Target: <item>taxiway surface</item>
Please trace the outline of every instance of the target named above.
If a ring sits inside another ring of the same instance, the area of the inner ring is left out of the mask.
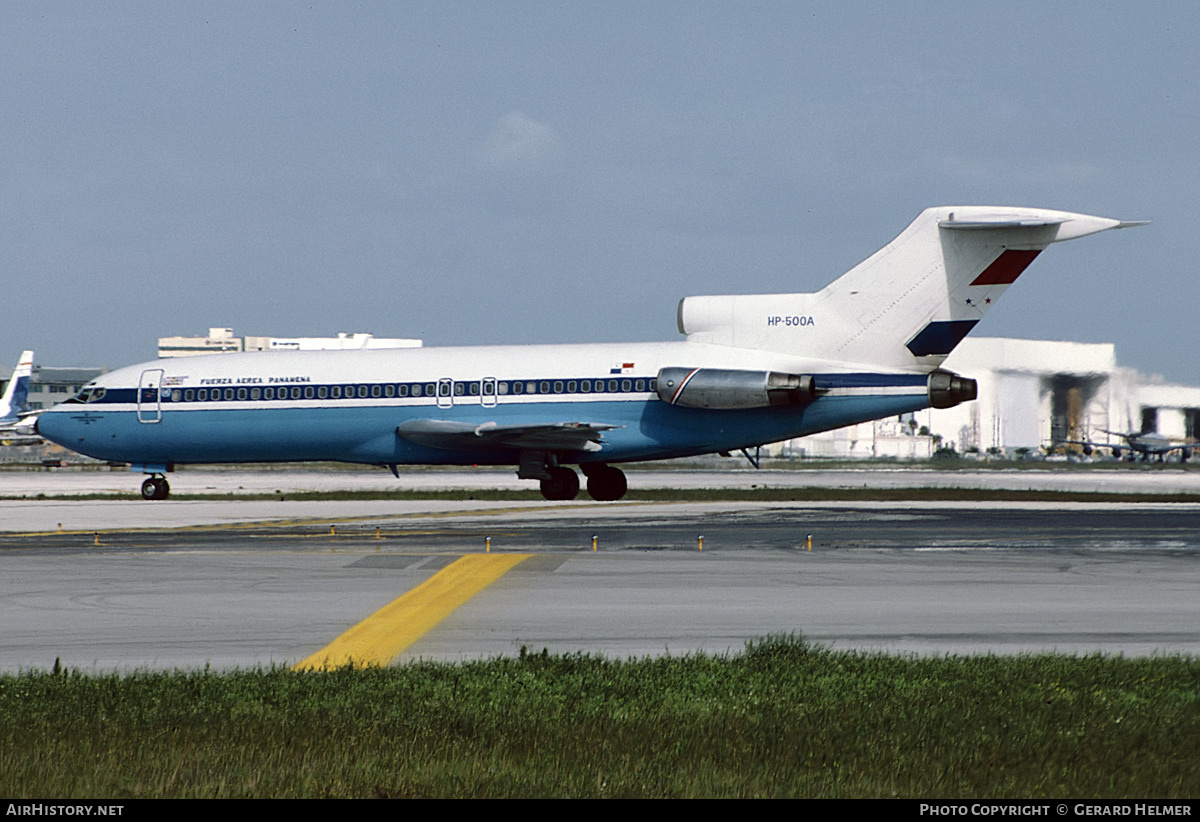
[[[531,650],[602,652],[613,656],[740,650],[748,640],[771,633],[796,633],[836,647],[940,654],[1038,651],[1200,654],[1200,506],[1175,504],[1101,505],[894,503],[596,503],[192,501],[74,501],[49,499],[0,502],[0,669],[10,671],[63,664],[88,670],[292,665],[465,554],[486,549],[532,555],[438,623],[398,658],[466,659]],[[281,474],[237,476],[241,484],[280,484]]]

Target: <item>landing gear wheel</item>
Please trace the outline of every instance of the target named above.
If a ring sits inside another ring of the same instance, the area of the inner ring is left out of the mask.
[[[163,500],[168,498],[169,494],[169,485],[166,479],[162,477],[150,477],[145,480],[141,487],[141,493],[144,500]]]
[[[580,486],[579,479],[576,473],[569,468],[560,466],[548,468],[549,476],[540,481],[540,489],[543,496],[548,500],[572,500],[577,496]]]
[[[587,479],[587,489],[590,496],[597,501],[611,501],[618,500],[624,496],[627,490],[627,482],[626,477],[622,471],[610,466],[604,466],[589,472]]]

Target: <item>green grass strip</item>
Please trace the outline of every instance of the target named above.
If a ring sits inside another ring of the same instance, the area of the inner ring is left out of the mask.
[[[85,675],[71,670],[0,677],[0,794],[11,798],[248,797],[684,797],[1193,798],[1200,783],[1200,661],[1188,658],[1067,657],[1051,655],[928,658],[831,651],[791,637],[772,637],[731,656],[691,655],[617,661],[583,654],[532,654],[461,664],[417,663],[396,667],[307,672],[273,669],[222,674],[197,672]]]

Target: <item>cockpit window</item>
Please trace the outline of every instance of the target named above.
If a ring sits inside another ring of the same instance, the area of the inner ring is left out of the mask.
[[[106,390],[104,387],[100,387],[89,385],[79,391],[72,401],[82,403],[96,402],[105,396]]]

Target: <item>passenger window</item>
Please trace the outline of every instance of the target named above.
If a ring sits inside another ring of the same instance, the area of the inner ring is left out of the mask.
[[[465,383],[460,382],[456,382],[454,385],[454,396],[462,396],[466,394],[466,387]]]
[[[391,384],[387,384],[384,388],[384,397],[391,398],[395,396],[395,385]]]
[[[261,395],[261,389],[255,388],[250,389],[250,398],[253,400],[259,400]]]
[[[408,396],[409,392],[409,388],[407,384],[400,384],[398,387],[400,397],[404,397]]]
[[[314,396],[314,388],[311,386],[306,386],[304,389],[304,395],[305,399],[312,399]]]
[[[317,387],[317,399],[327,399],[328,391],[327,387],[322,385]]]
[[[591,393],[591,380],[582,380],[580,383],[580,389],[582,393]]]
[[[197,397],[198,401],[207,401],[208,397],[208,393],[207,389],[199,389],[197,393]]]
[[[630,380],[626,379],[621,381],[621,389],[623,392],[627,392],[631,390],[632,384]]]
[[[617,392],[618,388],[618,381],[614,379],[610,379],[607,383],[607,388],[608,392]]]
[[[180,402],[182,399],[182,391],[176,389],[171,392],[171,402]]]
[[[641,392],[645,390],[645,379],[637,379],[635,385],[635,390]]]
[[[184,397],[185,401],[190,402],[194,400],[194,395],[195,393],[193,389],[189,389],[184,392]]]
[[[546,394],[550,392],[550,385],[549,381],[541,381],[539,384],[539,393]]]

